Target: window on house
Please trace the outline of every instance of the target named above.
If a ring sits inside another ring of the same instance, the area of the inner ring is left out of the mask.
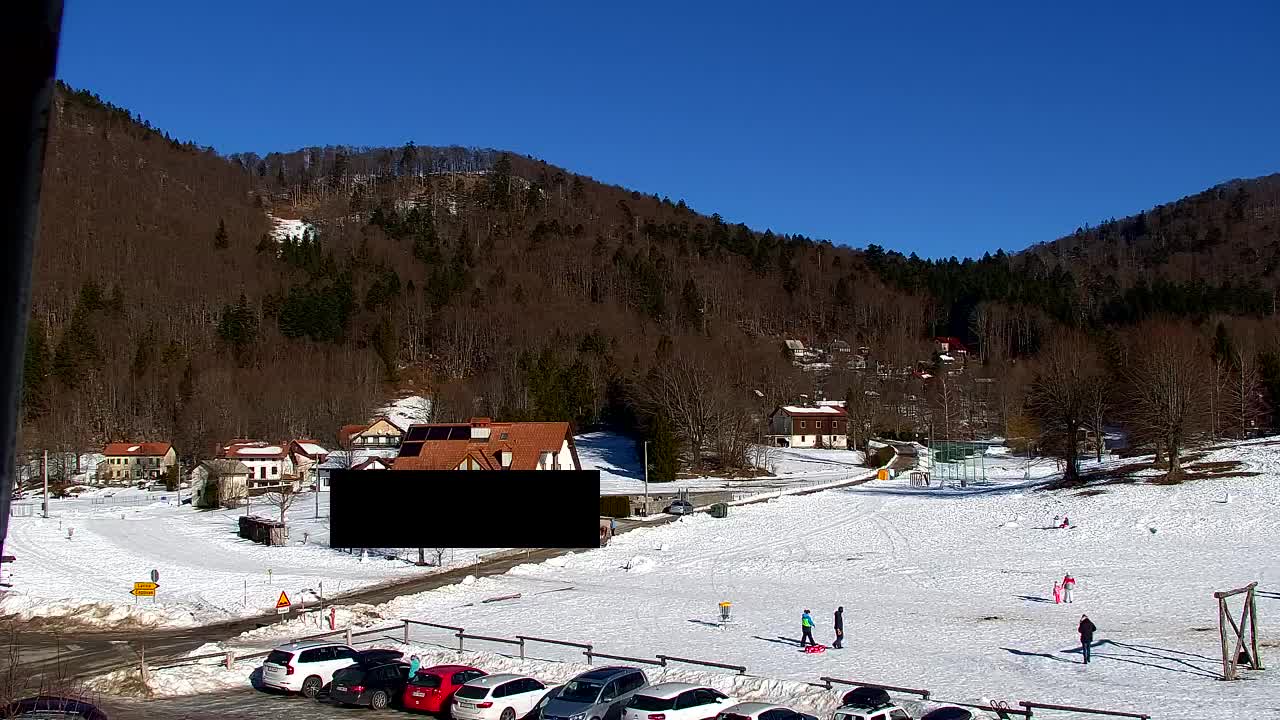
[[[822,421],[815,421],[815,429],[822,429]]]
[[[800,424],[801,429],[803,429],[807,428],[807,421],[802,420],[801,419]]]
[[[278,475],[279,473],[279,468],[273,466],[271,469],[271,474],[274,475]]]
[[[802,435],[800,439],[801,442],[807,442],[807,436]]]

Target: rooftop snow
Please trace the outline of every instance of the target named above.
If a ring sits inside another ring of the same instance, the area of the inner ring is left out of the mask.
[[[840,414],[840,410],[836,407],[827,406],[811,407],[789,406],[784,406],[782,409],[789,413],[817,413]]]
[[[300,442],[299,445],[306,453],[314,455],[326,454],[328,451],[324,448],[313,443]]]
[[[265,455],[276,455],[280,454],[284,451],[278,446],[269,446],[265,447],[244,447],[236,448],[234,452],[238,454]]]

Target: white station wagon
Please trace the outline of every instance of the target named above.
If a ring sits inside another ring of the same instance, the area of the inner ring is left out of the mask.
[[[515,674],[494,674],[471,680],[458,689],[454,695],[451,709],[453,720],[519,720],[531,714],[540,701],[557,686],[547,685],[532,677]]]

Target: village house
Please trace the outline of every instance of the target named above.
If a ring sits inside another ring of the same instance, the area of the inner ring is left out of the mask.
[[[582,470],[569,425],[565,422],[494,422],[488,418],[473,418],[467,423],[413,425],[409,428],[393,466],[393,470]]]
[[[235,440],[219,449],[218,459],[236,460],[244,464],[249,472],[248,483],[249,489],[272,487],[290,484],[297,490],[300,485],[292,456],[285,445],[251,440]]]
[[[102,450],[103,458],[94,472],[99,482],[107,483],[128,484],[145,480],[157,480],[165,477],[172,467],[176,467],[178,461],[175,449],[168,442],[142,442],[138,443],[120,442],[107,444]]]
[[[333,470],[378,470],[391,469],[398,452],[397,447],[365,450],[336,450],[330,453],[323,462],[315,466],[317,490],[321,492],[331,491],[331,478]]]
[[[405,433],[402,429],[385,417],[380,417],[365,425],[348,425],[340,429],[338,436],[340,448],[351,450],[362,450],[384,448],[398,448]]]
[[[191,473],[191,486],[193,505],[198,508],[209,508],[232,507],[248,495],[248,481],[250,470],[245,464],[237,460],[223,459],[202,461]]]
[[[769,443],[780,447],[803,448],[823,447],[830,448],[846,448],[848,443],[847,430],[847,415],[841,401],[832,401],[814,406],[780,406],[769,415]]]
[[[330,452],[313,440],[307,439],[292,440],[287,448],[292,458],[297,475],[305,485],[315,485],[317,481],[317,467],[326,460]]]

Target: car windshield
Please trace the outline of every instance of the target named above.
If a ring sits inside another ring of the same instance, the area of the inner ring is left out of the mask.
[[[674,706],[675,702],[675,698],[657,698],[645,695],[638,695],[634,695],[628,706],[633,709],[645,711],[658,711],[671,710]]]
[[[281,665],[287,665],[294,655],[292,653],[280,650],[273,650],[268,655],[265,660],[266,663]]]
[[[572,702],[595,702],[599,695],[602,688],[602,684],[592,682],[577,680],[573,680],[564,686],[559,693],[558,698]]]
[[[420,672],[412,678],[410,684],[416,687],[435,689],[441,688],[441,678],[437,675]]]
[[[457,696],[465,699],[481,699],[487,696],[489,692],[489,688],[481,686],[469,685],[463,685],[456,693]]]

